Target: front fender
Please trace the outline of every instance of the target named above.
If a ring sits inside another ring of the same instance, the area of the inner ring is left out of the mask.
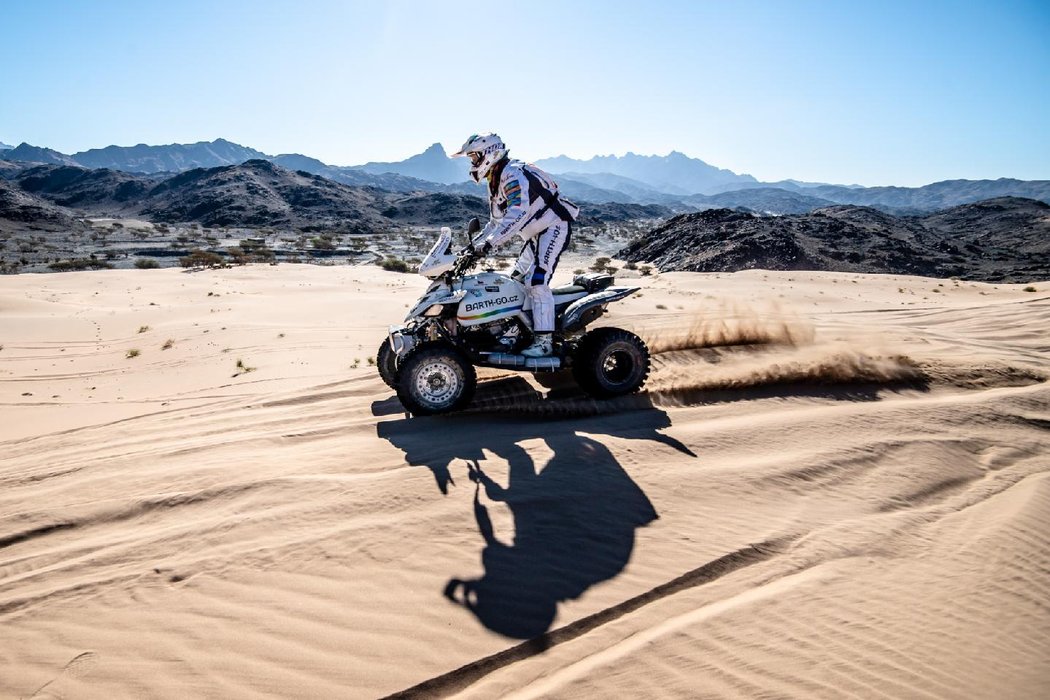
[[[640,289],[636,287],[610,287],[582,298],[572,303],[562,315],[561,328],[562,332],[574,332],[581,329],[584,325],[583,320],[585,313],[589,310],[624,298]]]
[[[422,297],[410,311],[406,317],[406,322],[418,317],[429,308],[435,304],[458,304],[466,294],[466,290],[451,291],[447,289],[436,289]]]

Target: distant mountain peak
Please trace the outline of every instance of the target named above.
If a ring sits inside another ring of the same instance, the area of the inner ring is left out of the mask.
[[[16,147],[3,151],[3,158],[12,161],[31,162],[58,165],[78,165],[71,157],[49,148],[34,146],[25,142],[23,142]]]
[[[715,167],[697,158],[690,157],[678,151],[672,151],[667,155],[640,155],[630,152],[621,157],[613,155],[597,156],[587,160],[578,160],[563,156],[537,161],[538,166],[554,174],[570,172],[616,175],[629,178],[666,193],[680,195],[699,193],[710,194],[724,190],[729,186],[740,186],[756,182],[755,178]]]
[[[353,168],[374,174],[392,173],[444,184],[455,184],[467,181],[469,164],[464,162],[465,159],[451,159],[440,143],[434,143],[424,151],[399,162],[370,162]]]

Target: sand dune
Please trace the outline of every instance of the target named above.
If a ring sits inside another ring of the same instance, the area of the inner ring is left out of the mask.
[[[371,268],[280,265],[188,273],[172,269],[0,277],[0,697],[534,697],[1042,697],[1050,692],[1050,284],[1017,285],[827,273],[666,274],[636,280],[646,288],[604,319],[643,334],[657,354],[646,393],[610,402],[591,402],[565,385],[486,371],[473,408],[457,416],[408,419],[369,363],[388,323],[399,321],[424,281]]]

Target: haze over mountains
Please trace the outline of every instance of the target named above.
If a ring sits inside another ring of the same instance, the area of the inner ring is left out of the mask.
[[[833,204],[859,204],[898,214],[917,214],[996,197],[1009,196],[1026,197],[1050,203],[1050,181],[990,180],[951,180],[915,188],[845,186],[787,180],[771,183],[758,182],[754,177],[719,168],[675,151],[665,156],[646,156],[629,153],[624,156],[598,156],[584,161],[561,156],[536,161],[537,165],[556,175],[565,196],[594,203],[662,204],[674,213],[723,207],[744,208],[762,214],[797,214]],[[13,162],[79,166],[149,174],[182,172],[194,168],[209,168],[240,164],[249,160],[268,160],[289,169],[308,172],[343,184],[374,187],[395,192],[441,192],[485,196],[482,189],[467,179],[467,161],[449,158],[437,142],[415,156],[397,162],[373,162],[355,166],[336,166],[299,154],[270,155],[223,139],[192,144],[113,146],[69,154],[24,143],[0,153],[0,158]]]

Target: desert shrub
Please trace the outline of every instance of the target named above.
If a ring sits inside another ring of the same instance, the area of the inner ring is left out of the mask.
[[[248,239],[244,239],[238,246],[230,248],[228,252],[234,263],[242,265],[253,262],[271,262],[275,257],[274,251],[266,246],[265,242]]]
[[[648,265],[643,265],[639,267],[639,271],[642,276],[648,276],[652,274],[653,268]]]
[[[406,273],[412,272],[408,263],[401,259],[394,256],[388,256],[379,263],[381,268],[387,271]]]
[[[131,349],[127,351],[126,356],[128,358],[134,358],[139,356],[140,354],[140,350],[136,349]]]
[[[180,266],[187,268],[210,268],[223,266],[223,258],[218,254],[198,249],[194,249],[190,254],[179,259]]]
[[[1039,291],[1033,286],[1028,286],[1023,289],[1024,292],[1028,292],[1033,293]]]
[[[624,269],[629,270],[637,270],[638,268],[638,264],[632,261],[629,261],[625,263]]]
[[[594,263],[592,264],[590,269],[595,272],[604,272],[612,258],[602,256],[596,259]]]
[[[77,259],[62,260],[49,264],[49,268],[55,271],[75,271],[105,269],[110,269],[114,266],[106,262],[91,258],[75,258]]]
[[[155,269],[160,267],[158,261],[152,258],[137,258],[134,264],[137,269]]]

